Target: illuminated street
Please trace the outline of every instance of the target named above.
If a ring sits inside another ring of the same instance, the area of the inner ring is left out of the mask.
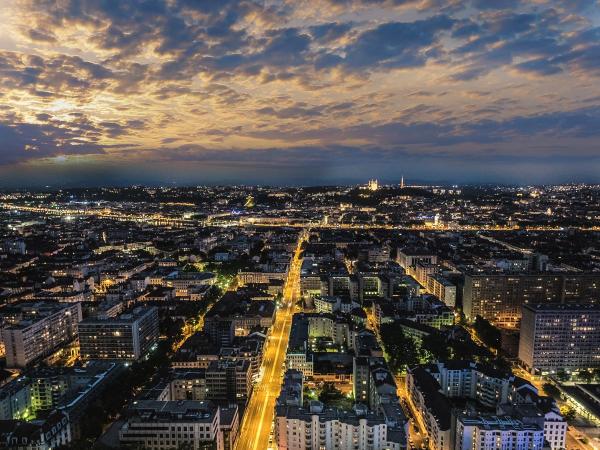
[[[271,447],[269,440],[274,413],[275,400],[279,394],[290,330],[296,302],[299,292],[299,279],[301,264],[300,252],[304,236],[299,241],[289,272],[284,292],[284,299],[282,307],[278,310],[275,322],[271,330],[264,352],[264,356],[261,371],[262,377],[255,387],[244,415],[241,431],[236,444],[236,450],[263,450]]]
[[[0,450],[175,450],[600,450],[600,0],[320,0],[316,1],[56,0],[0,0],[0,445]]]

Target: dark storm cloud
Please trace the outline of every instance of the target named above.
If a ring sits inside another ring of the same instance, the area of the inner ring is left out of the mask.
[[[478,18],[459,22],[452,32],[455,38],[469,38],[468,42],[456,48],[452,53],[453,60],[458,69],[452,78],[456,80],[465,81],[480,77],[502,67],[511,67],[517,58],[526,59],[516,65],[517,70],[534,72],[545,75],[551,75],[561,71],[558,63],[553,61],[557,56],[561,60],[569,59],[568,55],[575,50],[577,44],[570,33],[565,33],[560,27],[560,19],[555,10],[548,10],[538,13],[515,13],[505,11],[482,15]]]
[[[423,145],[444,147],[467,143],[486,144],[497,142],[506,142],[535,135],[564,138],[600,138],[600,108],[585,108],[577,110],[564,112],[553,112],[528,116],[519,116],[504,120],[487,119],[468,122],[448,121],[431,122],[421,121],[410,121],[410,116],[402,120],[381,124],[364,124],[343,128],[330,127],[298,131],[265,130],[252,132],[252,136],[280,139],[284,138],[320,140],[322,142],[333,142],[348,139],[366,139],[373,145],[382,147],[389,146],[400,146]]]
[[[118,92],[127,92],[138,87],[137,84],[145,78],[145,68],[138,64],[124,64],[124,70],[113,70],[102,64],[87,61],[78,56],[60,55],[49,57],[0,50],[0,87],[8,89],[21,89],[41,98],[60,97],[72,97],[78,100],[85,101],[98,92],[109,89]]]
[[[452,27],[454,20],[447,16],[443,15],[412,22],[388,22],[362,32],[349,44],[337,53],[319,52],[314,61],[316,69],[327,69],[335,67],[342,67],[349,71],[374,71],[383,69],[404,68],[423,66],[428,60],[440,56],[435,46],[439,43],[440,34]]]
[[[0,122],[0,165],[19,163],[23,161],[62,155],[74,155],[103,154],[104,150],[100,145],[81,138],[78,132],[48,124],[36,124],[18,123],[8,124]]]

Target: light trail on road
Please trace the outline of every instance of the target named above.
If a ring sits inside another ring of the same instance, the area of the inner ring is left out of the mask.
[[[271,329],[270,336],[265,346],[261,371],[262,378],[255,387],[245,412],[240,433],[235,446],[235,450],[264,450],[269,448],[269,438],[274,417],[275,401],[279,394],[284,370],[284,364],[295,305],[299,292],[299,282],[301,263],[300,253],[305,234],[303,233],[300,238],[292,261],[284,291],[283,307],[277,311],[275,322]]]

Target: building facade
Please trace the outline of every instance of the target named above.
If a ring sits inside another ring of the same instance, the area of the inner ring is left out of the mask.
[[[172,401],[142,400],[137,402],[133,408],[128,411],[126,421],[119,433],[120,445],[140,445],[147,450],[163,450],[173,448],[189,448],[195,450],[224,450],[224,443],[222,433],[220,433],[220,412],[218,407],[209,402],[193,401]]]
[[[137,307],[130,313],[122,314],[116,318],[96,319],[87,319],[81,322],[79,330],[80,352],[82,360],[97,359],[126,360],[137,360],[145,356],[158,341],[159,333],[158,309],[154,307]]]
[[[462,415],[457,418],[456,433],[456,444],[453,450],[486,450],[490,449],[513,450],[542,450],[544,446],[544,430],[533,424],[526,424],[516,419],[510,417],[482,416],[471,417]]]
[[[53,303],[39,302],[25,306],[24,318],[20,322],[6,328],[2,329],[2,337],[5,347],[7,367],[16,367],[23,368],[41,358],[49,355],[62,344],[72,341],[78,336],[78,324],[82,319],[82,312],[80,303]]]
[[[537,373],[553,373],[560,369],[574,371],[590,368],[600,367],[600,305],[544,304],[529,304],[523,306],[519,346],[519,359],[527,370]]]

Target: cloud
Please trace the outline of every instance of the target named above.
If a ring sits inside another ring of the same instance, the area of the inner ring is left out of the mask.
[[[323,144],[358,139],[366,140],[369,145],[381,147],[392,146],[428,146],[447,147],[468,143],[485,144],[527,140],[534,136],[543,136],[561,139],[579,139],[600,138],[600,108],[593,107],[564,112],[560,111],[524,116],[517,116],[506,120],[482,119],[467,122],[449,121],[434,122],[411,120],[411,115],[422,111],[424,107],[408,110],[402,121],[393,121],[381,124],[363,124],[343,128],[329,127],[306,130],[290,131],[267,130],[253,132],[252,136],[263,136],[271,138],[284,138],[300,140],[318,140]]]
[[[10,124],[0,123],[0,165],[13,164],[29,160],[65,155],[87,155],[94,154],[98,155],[106,153],[100,145],[81,138],[76,132],[49,124],[42,125],[22,123]]]
[[[7,40],[0,32],[0,122],[2,126],[0,157],[4,165],[62,155],[96,155],[89,160],[124,158],[128,160],[167,161],[202,155],[202,162],[234,160],[245,149],[255,149],[240,157],[249,168],[253,159],[312,164],[379,158],[413,155],[480,154],[513,155],[512,145],[534,154],[532,140],[569,147],[574,141],[586,152],[598,141],[598,111],[593,100],[600,73],[600,30],[596,21],[600,8],[597,1],[538,0],[534,3],[515,0],[331,0],[305,1],[219,0],[135,0],[118,2],[91,0],[16,0]]]
[[[387,22],[373,29],[367,30],[358,35],[355,40],[345,47],[342,52],[343,56],[335,54],[324,54],[319,56],[316,67],[325,68],[340,66],[350,70],[365,69],[369,71],[374,71],[382,69],[416,67],[424,65],[429,59],[439,55],[435,47],[441,32],[450,29],[453,24],[453,20],[446,16],[435,16],[428,19],[411,22]]]

